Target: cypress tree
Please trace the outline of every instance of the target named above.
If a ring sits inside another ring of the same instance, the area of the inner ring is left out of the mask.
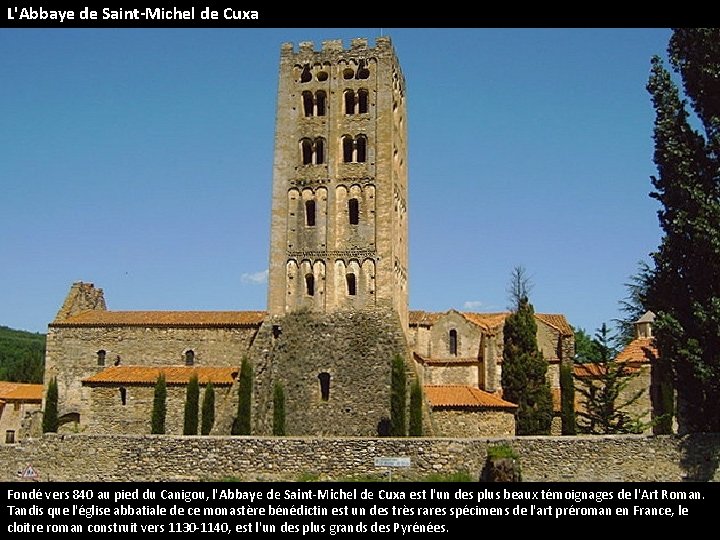
[[[423,433],[422,422],[422,390],[419,382],[416,378],[411,387],[410,400],[409,436],[421,437]]]
[[[157,379],[154,391],[153,407],[151,421],[151,434],[165,434],[166,406],[167,391],[165,374],[161,372]]]
[[[406,436],[406,412],[407,402],[406,375],[404,362],[401,356],[398,355],[393,358],[391,370],[391,436],[402,437]]]
[[[43,420],[42,424],[44,433],[52,432],[55,433],[58,429],[58,390],[56,378],[52,378],[49,382],[46,397],[45,410],[43,416]]]
[[[273,405],[273,434],[276,435],[283,436],[286,434],[285,429],[285,395],[283,386],[277,381],[274,386]]]
[[[238,383],[238,404],[237,415],[234,420],[231,433],[234,435],[249,435],[251,430],[252,385],[253,371],[250,363],[247,358],[243,358]]]
[[[213,427],[215,419],[215,393],[213,384],[210,380],[206,386],[201,409],[201,435],[209,435]]]
[[[187,386],[184,416],[184,424],[183,435],[197,435],[198,431],[199,401],[199,384],[197,375],[193,374],[190,379]]]
[[[561,403],[562,435],[575,435],[577,431],[576,428],[575,402],[575,394],[573,368],[572,366],[561,362],[560,369]]]
[[[534,315],[534,310],[526,296],[520,300],[516,311],[508,316],[505,322],[503,331],[504,341],[502,375],[503,398],[518,405],[516,413],[516,435],[549,434],[553,415],[552,396],[549,385],[546,380],[547,363],[537,345],[537,327]]]
[[[664,234],[657,252],[653,254],[654,267],[647,294],[647,307],[655,313],[654,335],[659,357],[660,371],[671,375],[663,384],[666,388],[672,377],[677,393],[677,416],[679,432],[720,432],[720,98],[720,28],[681,28],[673,31],[668,50],[671,64],[682,80],[686,100],[682,99],[678,89],[659,57],[653,57],[648,87],[656,113],[654,128],[655,153],[654,158],[658,174],[652,180],[655,191],[650,195],[660,202],[659,221]],[[688,119],[687,101],[695,112],[698,129],[694,129]],[[672,404],[667,390],[664,397],[656,402]]]

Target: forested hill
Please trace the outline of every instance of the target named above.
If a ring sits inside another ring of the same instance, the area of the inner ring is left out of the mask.
[[[12,329],[8,327],[0,325],[0,380],[7,381],[30,383],[43,383],[45,345],[45,335]]]

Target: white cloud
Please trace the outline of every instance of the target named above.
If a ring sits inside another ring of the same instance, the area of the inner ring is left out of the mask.
[[[473,310],[479,309],[483,306],[483,302],[475,300],[473,301],[465,301],[463,305],[464,309]]]
[[[247,284],[258,285],[267,283],[268,277],[268,269],[261,271],[253,273],[241,273],[241,282]]]

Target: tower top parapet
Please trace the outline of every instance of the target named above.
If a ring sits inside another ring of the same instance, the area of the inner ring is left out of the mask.
[[[305,41],[299,42],[297,52],[295,49],[295,44],[291,42],[286,42],[281,45],[281,57],[297,55],[305,56],[321,54],[325,53],[336,54],[341,52],[356,53],[372,51],[377,52],[388,52],[392,51],[392,43],[390,38],[385,36],[375,38],[375,47],[369,47],[369,42],[367,38],[355,38],[351,40],[350,45],[346,50],[341,39],[326,40],[322,42],[320,51],[315,49],[315,43],[311,41]]]

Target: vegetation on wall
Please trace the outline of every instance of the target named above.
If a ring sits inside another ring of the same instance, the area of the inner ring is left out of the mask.
[[[199,384],[197,375],[193,374],[190,379],[187,386],[186,395],[184,414],[184,422],[183,435],[197,435],[198,431],[199,399]]]
[[[286,434],[285,415],[285,394],[284,389],[281,383],[276,382],[274,386],[273,405],[273,434],[282,436]]]
[[[215,419],[215,392],[213,382],[208,382],[205,388],[201,409],[201,435],[209,435],[213,427]]]
[[[165,434],[165,424],[167,408],[167,390],[166,381],[164,373],[160,373],[156,382],[154,390],[154,395],[151,422],[151,434]]]
[[[0,326],[0,380],[7,381],[39,384],[43,383],[45,346],[46,340],[45,335],[17,330],[4,326]]]
[[[249,435],[251,430],[252,385],[253,373],[252,366],[247,358],[243,358],[238,381],[238,405],[237,414],[233,422],[231,433],[234,435]]]
[[[57,432],[58,426],[58,388],[56,379],[52,378],[49,382],[46,396],[45,409],[43,415],[43,420],[42,425],[43,429],[43,433],[52,433]]]
[[[405,366],[402,356],[397,355],[392,359],[391,378],[391,428],[390,435],[393,436],[403,437],[407,435],[406,426],[407,386]]]
[[[422,390],[419,382],[416,378],[411,385],[410,400],[409,436],[413,436],[418,437],[423,435],[422,416]]]

